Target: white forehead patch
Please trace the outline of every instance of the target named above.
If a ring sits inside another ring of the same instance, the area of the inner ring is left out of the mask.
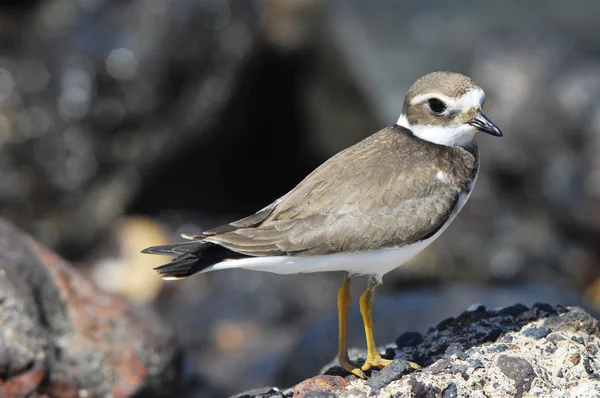
[[[413,105],[421,103],[432,98],[437,98],[444,102],[449,109],[456,110],[460,112],[466,112],[473,107],[482,105],[485,99],[485,92],[480,88],[476,88],[467,92],[460,97],[456,98],[451,98],[445,95],[438,93],[432,93],[424,94],[414,97],[409,104]]]

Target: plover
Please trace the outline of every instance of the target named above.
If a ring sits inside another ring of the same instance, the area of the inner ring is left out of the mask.
[[[447,228],[470,196],[478,174],[479,156],[474,137],[478,130],[499,137],[503,134],[483,113],[484,91],[469,78],[458,73],[436,72],[422,77],[413,84],[406,95],[401,114],[396,124],[385,128],[330,158],[285,195],[253,215],[198,235],[184,236],[189,241],[144,249],[144,253],[176,255],[173,261],[156,269],[163,279],[178,279],[197,273],[236,268],[287,274],[330,271],[346,271],[338,295],[339,343],[338,360],[343,369],[362,378],[371,367],[384,367],[391,361],[380,357],[373,335],[371,312],[375,290],[385,274],[404,263],[428,246]],[[355,275],[367,275],[371,277],[367,288],[360,298],[360,309],[366,333],[367,357],[363,364],[354,364],[348,359],[346,335],[349,308],[351,300],[349,292],[350,278]]]

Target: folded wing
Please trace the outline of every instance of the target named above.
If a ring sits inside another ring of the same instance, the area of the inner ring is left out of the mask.
[[[390,129],[382,131],[330,159],[279,201],[268,207],[270,213],[263,212],[264,219],[251,226],[242,226],[244,220],[207,232],[201,239],[249,256],[311,255],[372,250],[384,247],[397,247],[427,238],[443,226],[456,206],[459,196],[472,177],[475,161],[473,155],[462,149],[455,149],[465,159],[457,165],[465,171],[457,173],[454,148],[436,146],[434,151],[423,151],[423,141],[416,142],[414,137]],[[408,153],[420,150],[428,153],[408,157]],[[258,212],[252,220],[258,222]],[[418,159],[407,163],[407,158]]]

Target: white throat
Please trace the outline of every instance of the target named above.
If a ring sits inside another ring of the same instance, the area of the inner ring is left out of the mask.
[[[468,124],[446,127],[434,125],[411,125],[404,114],[401,114],[397,122],[397,124],[411,131],[416,136],[422,139],[436,144],[450,146],[464,146],[468,145],[472,142],[477,131],[474,127]]]
[[[407,128],[416,136],[427,141],[442,145],[451,146],[464,146],[468,145],[472,142],[477,131],[472,125],[465,123],[459,125],[451,126],[427,125],[423,124],[411,125],[405,115],[401,114],[397,122],[398,125]],[[411,106],[416,106],[424,102],[433,97],[440,99],[448,106],[448,110],[453,110],[462,113],[467,112],[474,107],[481,106],[485,99],[485,93],[480,88],[476,88],[467,92],[458,98],[451,98],[439,93],[432,93],[420,95],[413,98],[410,103]]]

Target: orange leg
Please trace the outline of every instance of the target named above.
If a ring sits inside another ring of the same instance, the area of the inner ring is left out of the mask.
[[[348,313],[351,302],[351,298],[349,289],[350,287],[350,279],[348,274],[346,274],[341,287],[338,293],[338,310],[339,332],[339,339],[338,360],[341,367],[348,372],[356,375],[361,378],[367,378],[358,365],[351,363],[349,360],[347,349],[347,339],[348,317]]]
[[[363,320],[365,331],[367,346],[367,359],[361,368],[364,372],[374,367],[381,368],[387,366],[392,360],[383,359],[377,349],[374,337],[372,323],[372,308],[375,291],[377,284],[371,280],[368,286],[360,298],[360,310]],[[410,366],[414,369],[420,369],[420,366],[410,361]]]

